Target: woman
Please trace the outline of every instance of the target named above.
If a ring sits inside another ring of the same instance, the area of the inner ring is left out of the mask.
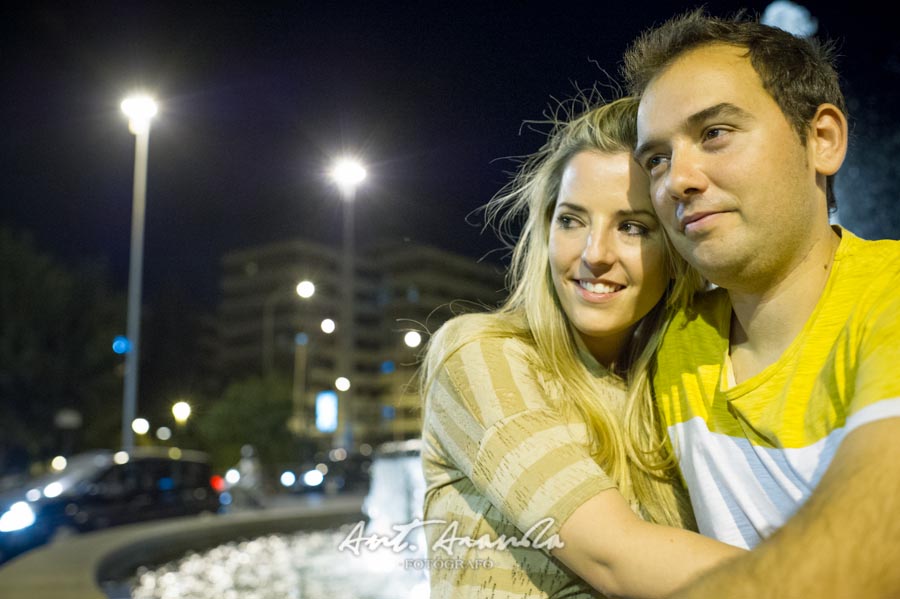
[[[647,179],[630,156],[635,140],[636,100],[625,98],[592,110],[556,128],[545,147],[525,163],[507,191],[488,204],[488,218],[505,225],[524,214],[523,229],[514,248],[508,278],[510,297],[494,313],[459,316],[442,327],[430,342],[422,374],[425,403],[423,460],[427,484],[425,512],[428,538],[433,597],[588,597],[600,592],[635,597],[665,596],[703,571],[740,551],[681,528],[694,524],[663,445],[651,401],[647,373],[666,306],[687,300],[701,282],[669,247],[651,208]]]

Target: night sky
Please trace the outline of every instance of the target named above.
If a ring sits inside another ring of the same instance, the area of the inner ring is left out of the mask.
[[[506,181],[515,163],[504,158],[537,150],[543,139],[524,122],[540,119],[550,105],[596,83],[610,87],[627,43],[644,28],[690,6],[682,3],[644,2],[539,3],[535,2],[460,3],[312,2],[122,2],[33,2],[3,13],[0,58],[2,70],[0,161],[0,222],[32,233],[39,247],[70,262],[99,259],[108,262],[114,282],[124,289],[127,272],[134,142],[118,104],[132,88],[152,90],[162,107],[150,136],[145,263],[145,298],[167,285],[190,289],[199,302],[212,307],[217,298],[218,259],[227,250],[293,237],[339,243],[341,205],[324,174],[331,159],[346,149],[365,159],[371,176],[357,195],[357,243],[380,239],[408,239],[480,257],[498,245],[493,235],[466,223],[466,215],[486,202]],[[900,49],[893,23],[856,1],[849,7],[825,9],[806,3],[819,21],[819,32],[841,42],[841,66],[853,110],[869,114],[850,162],[855,170],[844,186],[896,197],[900,135]],[[767,2],[707,2],[710,12],[725,16],[741,6],[760,13]],[[886,140],[886,150],[874,150],[871,143]]]

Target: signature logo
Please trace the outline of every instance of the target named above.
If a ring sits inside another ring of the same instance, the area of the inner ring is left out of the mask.
[[[493,538],[488,534],[477,538],[458,535],[459,523],[455,521],[449,522],[445,520],[424,520],[417,519],[405,524],[396,524],[391,527],[395,534],[391,536],[375,534],[365,535],[365,521],[357,522],[338,547],[338,551],[348,551],[359,557],[362,550],[375,551],[386,548],[398,553],[408,550],[415,552],[418,548],[406,539],[414,530],[431,525],[441,525],[445,528],[431,546],[432,553],[442,552],[449,556],[453,554],[453,548],[458,547],[484,549],[530,548],[551,550],[565,547],[557,534],[549,535],[549,530],[554,524],[554,518],[545,518],[535,523],[521,537],[503,535]]]

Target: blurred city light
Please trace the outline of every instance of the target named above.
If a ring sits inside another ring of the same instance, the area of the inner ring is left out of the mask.
[[[280,481],[281,485],[287,488],[291,487],[295,484],[296,480],[296,476],[293,472],[289,471],[284,471],[280,477]]]
[[[126,354],[130,349],[130,344],[126,336],[119,335],[114,338],[112,345],[112,350],[117,354]]]
[[[364,456],[368,456],[372,454],[372,449],[371,445],[364,443],[360,445],[359,449],[359,453]]]
[[[158,111],[158,107],[155,101],[147,95],[143,94],[138,94],[129,97],[122,101],[121,106],[122,111],[129,117],[129,128],[132,133],[136,135],[148,132],[152,117],[156,115]]]
[[[132,425],[131,427],[134,432],[139,435],[143,435],[147,433],[150,427],[149,423],[146,419],[142,418],[137,418],[132,421]]]
[[[67,465],[67,461],[65,457],[61,456],[57,456],[52,459],[50,464],[51,468],[55,471],[59,472],[64,470]]]
[[[156,434],[157,439],[164,441],[171,439],[172,435],[172,431],[168,427],[162,426],[157,429]]]
[[[295,345],[304,346],[308,344],[309,340],[309,336],[305,333],[300,332],[295,335]]]
[[[320,472],[324,475],[328,473],[328,467],[325,463],[320,463],[316,465],[315,470],[316,470]]]
[[[413,348],[417,347],[421,344],[422,338],[419,332],[413,331],[408,331],[404,336],[404,342],[408,347]]]
[[[799,37],[809,37],[815,34],[818,28],[818,22],[806,8],[788,0],[777,0],[767,6],[760,20],[761,23],[781,29]]]
[[[26,502],[20,501],[12,504],[7,511],[0,516],[0,532],[12,532],[26,528],[34,523],[35,519],[34,512]]]
[[[124,451],[120,451],[115,454],[114,455],[113,459],[116,464],[120,465],[124,464],[128,462],[130,458],[128,452]]]
[[[302,298],[307,299],[311,297],[315,292],[315,285],[311,281],[305,280],[299,283],[296,288],[297,294]]]
[[[175,419],[178,424],[184,424],[190,416],[191,412],[191,407],[186,401],[179,401],[172,406],[172,412]]]
[[[358,160],[351,158],[341,158],[335,162],[330,174],[331,178],[341,189],[345,199],[352,199],[352,193],[356,186],[366,178],[366,170]]]
[[[321,432],[331,433],[335,431],[337,427],[338,409],[338,395],[332,391],[324,391],[317,394],[316,399],[316,428]]]
[[[168,450],[168,455],[171,459],[175,460],[179,460],[182,456],[182,452],[180,448],[176,447],[173,447]]]
[[[61,483],[57,482],[53,482],[44,487],[43,491],[43,495],[48,498],[54,498],[58,496],[62,493],[63,489]]]
[[[327,318],[321,321],[321,330],[327,334],[333,333],[336,327],[335,323],[331,318]]]
[[[347,451],[343,448],[332,449],[329,453],[329,459],[336,462],[345,460],[347,457]]]
[[[306,472],[303,476],[303,481],[305,485],[312,487],[320,485],[324,479],[324,475],[319,471],[314,469]]]
[[[346,391],[351,387],[350,382],[348,378],[344,377],[338,377],[335,381],[335,387],[340,391]]]
[[[213,489],[221,494],[225,489],[225,479],[221,476],[217,475],[213,475],[210,479],[210,484]]]
[[[232,468],[227,471],[225,475],[225,479],[230,485],[234,485],[239,482],[241,477],[240,472],[236,469]]]
[[[396,367],[394,362],[390,360],[383,361],[380,367],[381,374],[390,374],[396,371]]]

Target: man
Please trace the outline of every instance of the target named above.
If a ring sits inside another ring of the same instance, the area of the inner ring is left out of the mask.
[[[900,301],[900,241],[864,241],[828,222],[829,209],[834,207],[832,180],[847,153],[847,112],[827,48],[755,22],[728,22],[694,12],[644,34],[626,53],[625,70],[632,92],[641,96],[635,157],[649,174],[654,208],[677,250],[715,286],[688,311],[676,314],[664,337],[654,382],[660,409],[690,492],[701,532],[736,545],[756,549],[711,572],[684,592],[684,597],[900,597]]]

